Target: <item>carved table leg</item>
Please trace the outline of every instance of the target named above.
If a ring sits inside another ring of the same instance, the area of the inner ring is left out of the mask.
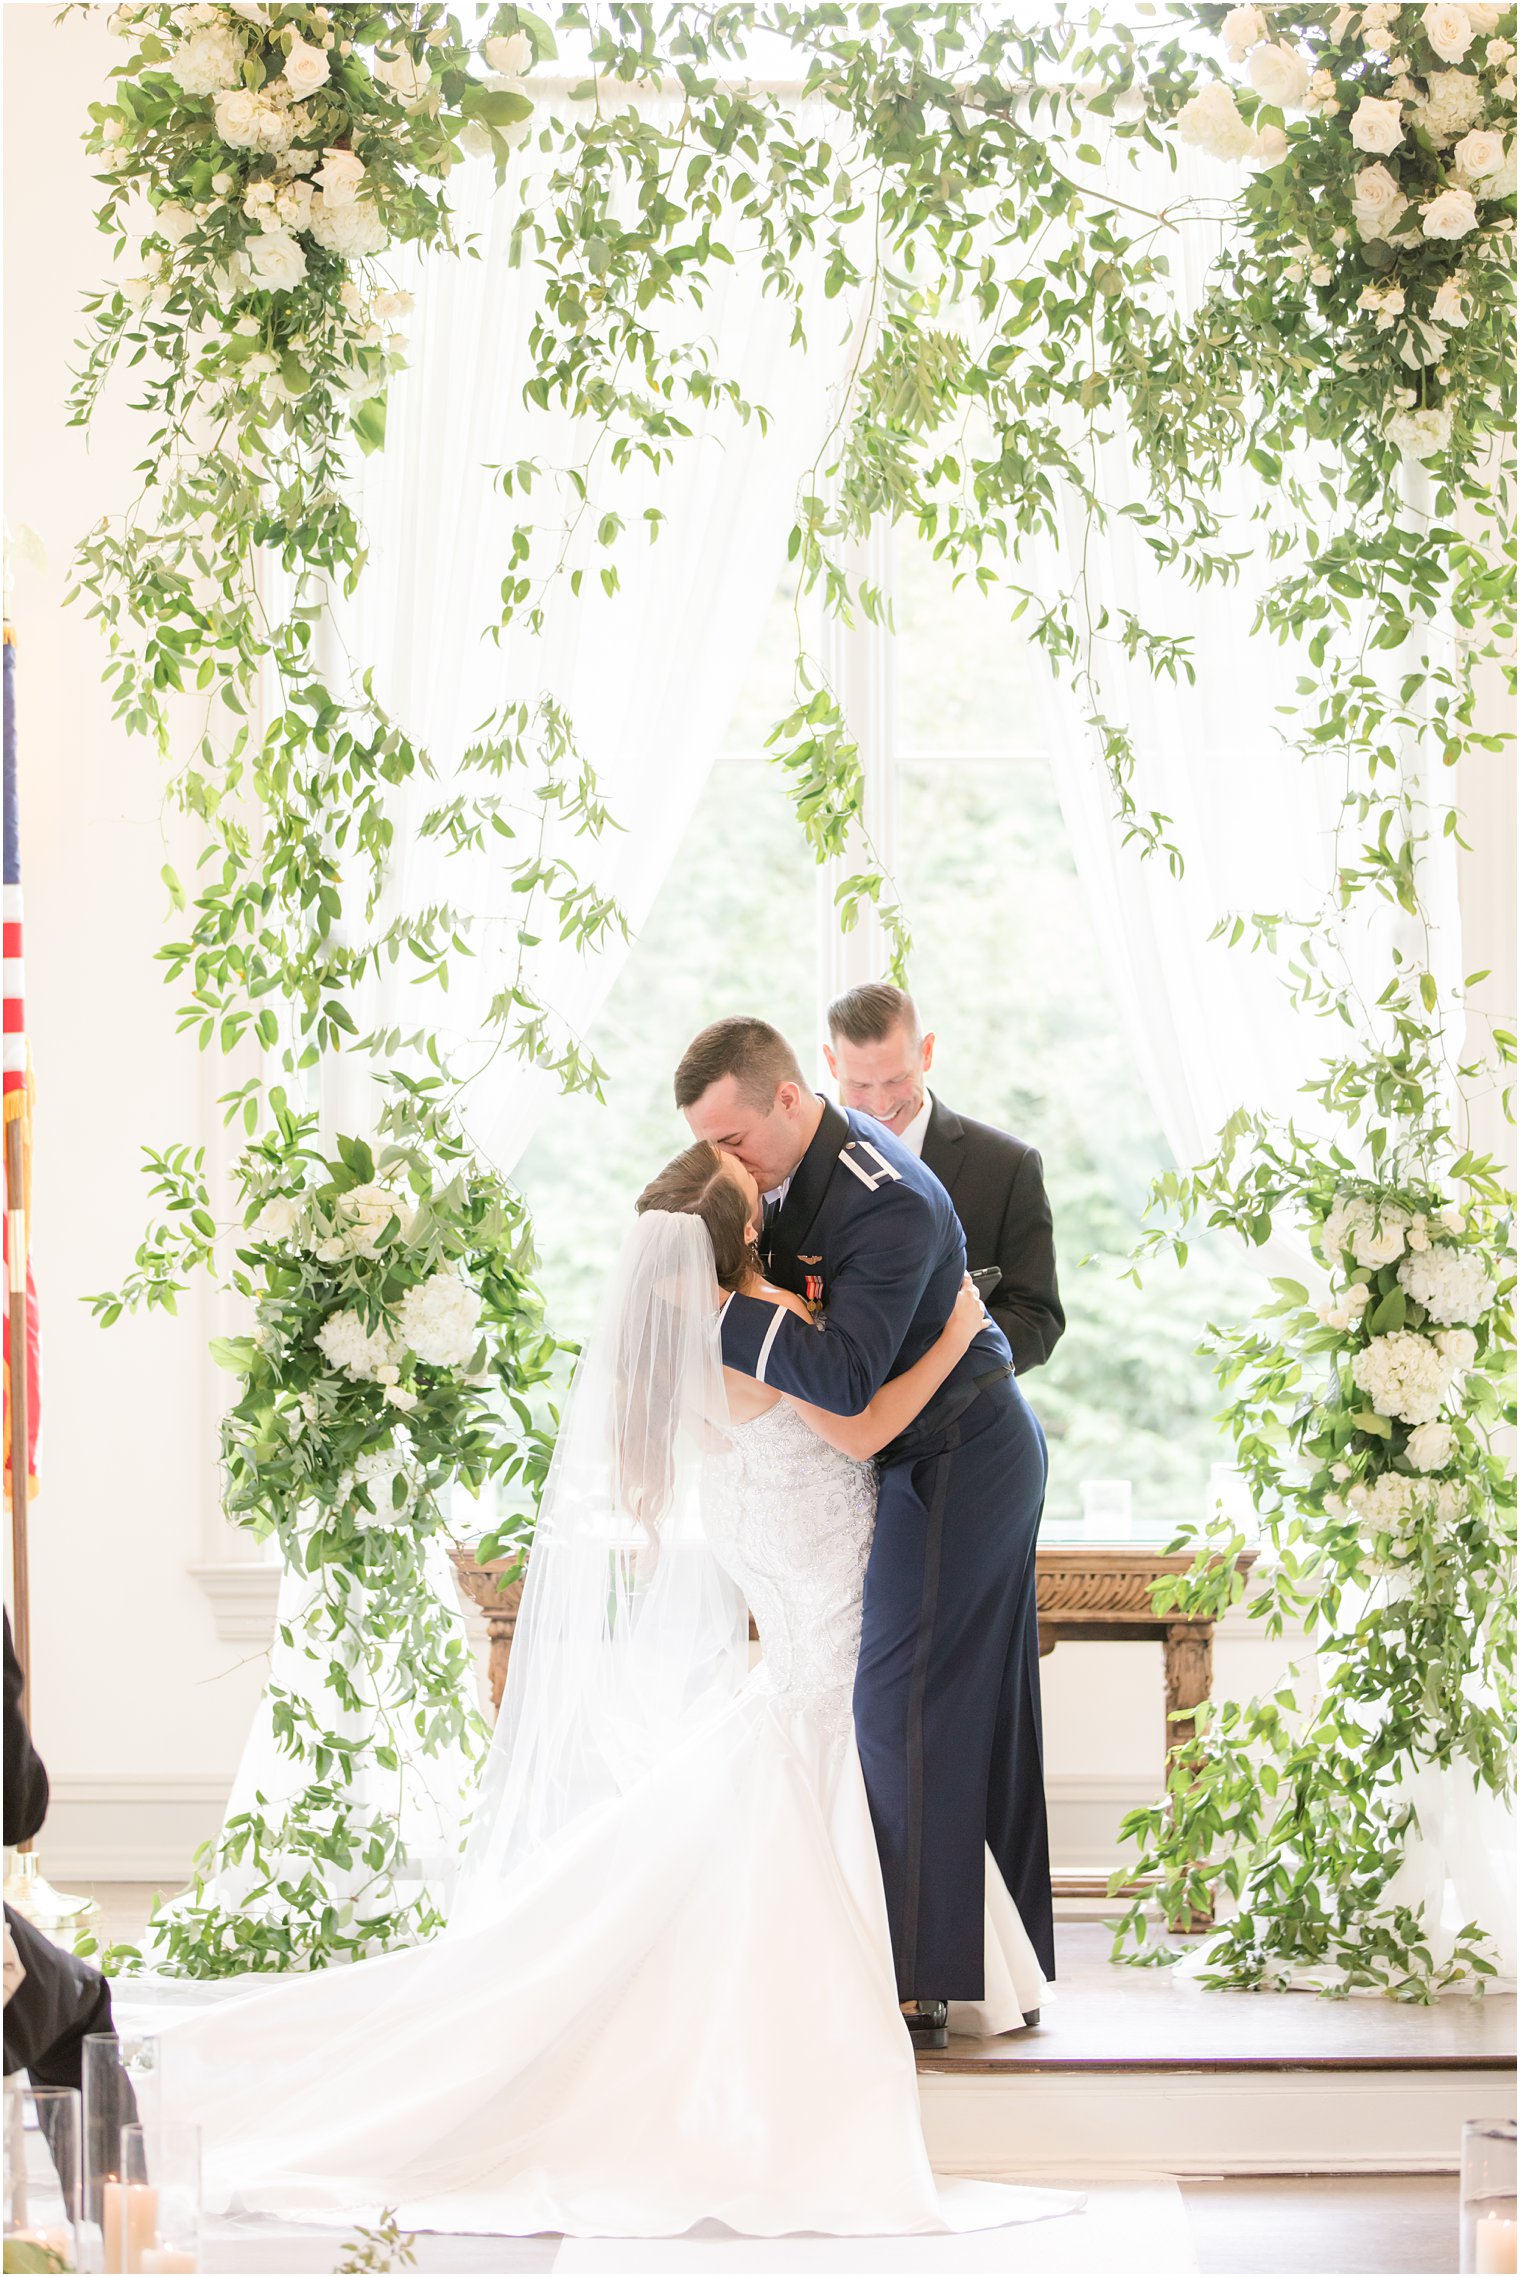
[[[1213,1622],[1169,1623],[1164,1638],[1166,1714],[1165,1751],[1169,1770],[1171,1752],[1194,1737],[1194,1720],[1172,1721],[1174,1714],[1195,1710],[1211,1696]],[[1206,1911],[1194,1914],[1185,1928],[1198,1933],[1213,1926],[1212,1902]]]

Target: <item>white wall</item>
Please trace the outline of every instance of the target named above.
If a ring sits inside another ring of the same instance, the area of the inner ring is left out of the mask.
[[[42,1489],[31,1527],[33,1723],[56,1788],[44,1859],[54,1877],[176,1877],[217,1816],[257,1694],[271,1600],[216,1512],[214,1449],[220,1382],[203,1354],[214,1316],[204,1291],[193,1292],[178,1317],[129,1320],[102,1334],[80,1300],[122,1277],[147,1211],[139,1145],[216,1139],[224,1069],[175,1037],[172,996],[153,961],[167,918],[159,870],[177,830],[163,818],[158,760],[114,726],[100,681],[103,645],[81,609],[61,607],[73,544],[95,518],[126,503],[146,437],[116,387],[88,438],[65,422],[80,298],[102,278],[111,247],[93,228],[94,182],[59,95],[82,108],[100,92],[114,45],[99,7],[54,25],[51,0],[5,7],[5,509],[12,530],[35,530],[47,552],[46,570],[20,565],[16,586],[29,1008],[39,1082],[34,1244],[44,1317],[46,1434]],[[1048,1769],[1056,1863],[1091,1868],[1109,1862],[1120,1812],[1155,1792],[1163,1749],[1159,1645],[1062,1646],[1044,1663]],[[1216,1650],[1216,1690],[1253,1689],[1273,1680],[1281,1654],[1232,1626]],[[1504,842],[1485,832],[1466,878],[1488,936],[1513,899],[1503,882]]]
[[[145,1803],[181,1835],[212,1822],[259,1687],[259,1667],[237,1665],[250,1651],[218,1640],[210,1601],[189,1570],[215,1551],[215,1372],[204,1357],[210,1312],[199,1291],[180,1310],[99,1330],[82,1299],[122,1278],[148,1213],[139,1146],[211,1137],[224,1072],[174,1035],[173,998],[152,959],[166,935],[161,867],[184,830],[164,817],[159,762],[147,744],[115,727],[101,679],[104,645],[81,605],[62,607],[72,551],[82,531],[132,498],[146,424],[126,408],[131,388],[116,386],[89,436],[65,422],[81,296],[104,276],[112,247],[93,225],[94,179],[71,122],[99,94],[113,49],[101,7],[54,24],[51,5],[5,6],[5,512],[12,533],[36,532],[47,567],[17,562],[14,594],[29,1017],[37,1074],[34,1256],[43,1316],[44,1416],[42,1487],[30,1524],[33,1721],[57,1789],[54,1834],[79,1872],[75,1827],[117,1795],[115,1834],[132,1849]]]

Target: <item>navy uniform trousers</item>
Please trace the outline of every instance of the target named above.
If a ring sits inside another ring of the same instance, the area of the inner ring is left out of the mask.
[[[921,1999],[975,1999],[984,1992],[983,1839],[993,1854],[1046,1975],[1055,1975],[1049,1858],[1042,1767],[1035,1549],[1045,1490],[1044,1434],[1011,1375],[999,1373],[978,1387],[951,1385],[880,1459],[876,1528],[865,1586],[862,1641],[854,1698],[856,1733],[882,1864],[900,1993]]]

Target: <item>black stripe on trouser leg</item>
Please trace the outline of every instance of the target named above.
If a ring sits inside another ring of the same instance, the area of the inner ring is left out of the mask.
[[[953,1454],[961,1439],[958,1422],[947,1431],[945,1449],[935,1458],[936,1475],[927,1510],[920,1616],[906,1710],[907,1818],[904,1885],[897,1965],[900,1998],[919,1997],[916,1976],[923,1834],[924,1766],[923,1715],[937,1606],[943,1525]]]

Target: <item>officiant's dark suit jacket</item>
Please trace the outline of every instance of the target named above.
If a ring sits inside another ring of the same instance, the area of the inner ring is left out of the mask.
[[[1048,1360],[1066,1325],[1058,1291],[1052,1222],[1039,1152],[1019,1139],[987,1124],[957,1114],[934,1095],[921,1158],[948,1191],[965,1234],[968,1271],[997,1266],[1002,1277],[985,1303],[1008,1341],[1019,1376]]]

